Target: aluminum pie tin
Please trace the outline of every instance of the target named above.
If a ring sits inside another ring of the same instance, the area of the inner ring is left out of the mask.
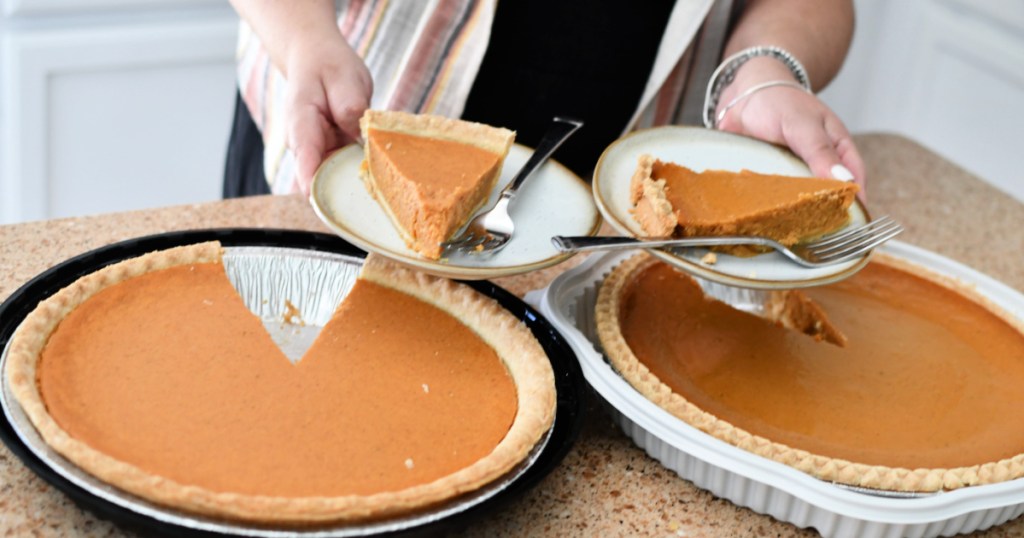
[[[823,481],[788,466],[750,453],[694,428],[645,398],[614,370],[603,355],[596,333],[594,310],[598,286],[615,266],[635,253],[613,253],[589,257],[583,264],[557,277],[541,296],[541,310],[568,340],[579,358],[584,376],[621,429],[639,446],[669,469],[703,489],[737,504],[801,527],[812,527],[826,537],[899,536],[927,537],[946,536],[986,529],[1024,515],[1024,478],[994,484],[974,486],[939,493],[909,494],[853,487]],[[973,287],[976,292],[1017,319],[1024,319],[1024,297],[1021,293],[973,269],[926,250],[896,241],[889,241],[880,251]]]
[[[226,246],[224,250],[223,261],[227,275],[249,309],[259,316],[272,338],[293,362],[299,359],[355,283],[363,261],[361,257],[306,249],[268,246]],[[234,536],[279,537],[292,536],[315,537],[339,537],[381,535],[417,529],[463,513],[494,498],[526,474],[545,450],[555,428],[550,428],[523,461],[503,476],[479,489],[442,504],[421,511],[380,520],[303,528],[257,526],[206,517],[164,507],[109,485],[81,469],[50,448],[40,436],[11,393],[7,379],[4,375],[0,402],[7,420],[20,440],[30,452],[59,475],[93,496],[135,513],[176,528]],[[0,356],[0,372],[5,368],[9,343]]]

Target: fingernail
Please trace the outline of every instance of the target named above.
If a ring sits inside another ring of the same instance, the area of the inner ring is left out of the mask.
[[[852,181],[855,179],[853,175],[846,167],[841,164],[837,164],[832,166],[830,170],[831,174],[834,179],[845,181]]]

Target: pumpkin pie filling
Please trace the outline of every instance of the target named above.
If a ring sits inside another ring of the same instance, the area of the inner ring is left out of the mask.
[[[600,335],[617,369],[644,394],[658,402],[657,391],[645,385],[643,372],[649,372],[678,399],[659,403],[691,424],[744,448],[801,468],[819,477],[863,486],[924,491],[1013,478],[1024,450],[1024,435],[1017,417],[1024,403],[1024,334],[1020,328],[964,294],[901,267],[876,261],[848,280],[805,291],[848,336],[847,347],[825,345],[704,296],[696,282],[662,263],[637,263],[619,289],[618,311],[598,314],[619,326],[626,350],[613,343],[606,325]],[[924,479],[921,469],[935,470],[937,482]],[[1007,469],[992,470],[1002,461]]]
[[[706,170],[699,173],[679,164],[659,160],[644,154],[639,160],[631,185],[634,218],[647,235],[687,237],[733,235],[769,237],[788,246],[829,233],[845,225],[849,219],[848,210],[858,189],[855,184],[830,179],[762,174],[746,170],[738,172],[719,170]],[[764,249],[742,246],[718,249],[732,254],[745,255],[758,253]]]
[[[507,432],[516,408],[514,385],[494,351],[464,325],[433,306],[371,282],[359,281],[319,338],[300,362],[292,365],[271,340],[256,317],[249,314],[218,263],[175,267],[139,277],[103,291],[65,318],[43,352],[38,374],[42,395],[52,416],[72,436],[106,453],[167,478],[213,490],[259,495],[328,496],[396,490],[430,481],[464,467],[488,454]],[[188,344],[171,347],[163,343],[162,334],[180,334]],[[133,296],[146,296],[147,303],[127,300]],[[137,311],[158,305],[152,312]]]
[[[214,501],[183,501],[183,508],[227,517],[284,522],[360,519],[428,504],[479,486],[515,465],[550,424],[554,400],[549,365],[516,358],[520,350],[540,351],[537,342],[504,320],[494,328],[480,328],[481,319],[494,314],[488,303],[480,310],[467,287],[410,272],[376,259],[366,262],[372,271],[359,279],[301,360],[293,365],[270,338],[259,319],[248,311],[219,263],[184,263],[149,271],[102,288],[71,309],[55,327],[34,362],[34,381],[42,406],[24,398],[26,369],[7,369],[15,391],[30,417],[41,406],[57,428],[56,436],[32,417],[46,440],[63,453],[62,434],[86,446],[85,457],[69,458],[114,484],[162,503],[177,505],[175,487],[184,492],[200,491]],[[114,470],[89,468],[94,451],[115,461]],[[516,333],[508,342],[519,348],[511,353],[495,347],[494,334]],[[137,482],[146,482],[152,476],[161,492],[138,491]],[[251,506],[209,508],[223,501],[236,504],[251,499]],[[300,508],[271,513],[294,498]],[[375,506],[388,499],[396,506]],[[532,431],[521,437],[525,422]]]

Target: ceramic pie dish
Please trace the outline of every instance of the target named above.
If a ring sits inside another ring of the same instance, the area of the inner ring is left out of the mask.
[[[589,258],[583,265],[557,278],[543,295],[542,309],[574,344],[588,382],[602,396],[621,428],[653,457],[697,485],[738,504],[804,527],[813,527],[827,536],[861,536],[870,529],[870,534],[888,536],[938,536],[983,529],[1019,516],[1024,510],[1024,479],[1011,478],[997,482],[926,493],[891,491],[869,487],[853,486],[817,478],[795,461],[779,461],[757,450],[758,443],[734,443],[735,439],[716,435],[714,424],[694,426],[655,403],[627,382],[602,354],[593,310],[598,296],[598,284],[630,255],[612,255]],[[975,289],[980,296],[1019,321],[1024,315],[1024,298],[1021,294],[973,270],[932,253],[897,242],[883,250],[892,258],[928,268],[933,272]]]

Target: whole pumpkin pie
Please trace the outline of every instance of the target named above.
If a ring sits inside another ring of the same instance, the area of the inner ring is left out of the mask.
[[[693,279],[644,254],[625,261],[610,274],[599,291],[596,313],[600,341],[614,368],[641,394],[688,424],[728,443],[823,479],[860,487],[917,492],[937,491],[1005,481],[1024,476],[1024,433],[1019,418],[1024,402],[1024,329],[1020,321],[997,309],[966,287],[896,259],[880,255],[855,276],[841,282],[804,291],[846,332],[846,347],[826,345],[706,297]]]
[[[500,175],[504,160],[513,142],[515,133],[509,130],[472,122],[432,115],[420,115],[402,112],[367,110],[359,122],[365,144],[365,158],[361,168],[361,176],[368,190],[381,205],[409,247],[428,258],[439,259],[441,252],[441,243],[452,237],[487,200]]]
[[[679,164],[662,161],[646,154],[639,157],[637,168],[631,180],[632,214],[646,235],[657,237],[692,237],[734,235],[767,237],[789,246],[835,231],[845,225],[849,219],[848,210],[858,190],[857,184],[830,179],[762,174],[744,170],[739,172],[708,170],[699,173]],[[748,246],[715,247],[721,251],[738,255],[748,255],[764,252],[763,248]]]
[[[358,280],[302,359],[294,365],[275,345],[256,316],[249,312],[225,274],[218,243],[204,243],[155,252],[101,269],[82,278],[41,303],[24,321],[12,339],[6,373],[15,397],[46,442],[73,463],[107,483],[156,503],[197,514],[263,524],[302,525],[372,519],[422,509],[480,487],[504,474],[524,458],[552,423],[555,399],[551,364],[529,329],[492,300],[463,285],[413,272],[370,255]]]

